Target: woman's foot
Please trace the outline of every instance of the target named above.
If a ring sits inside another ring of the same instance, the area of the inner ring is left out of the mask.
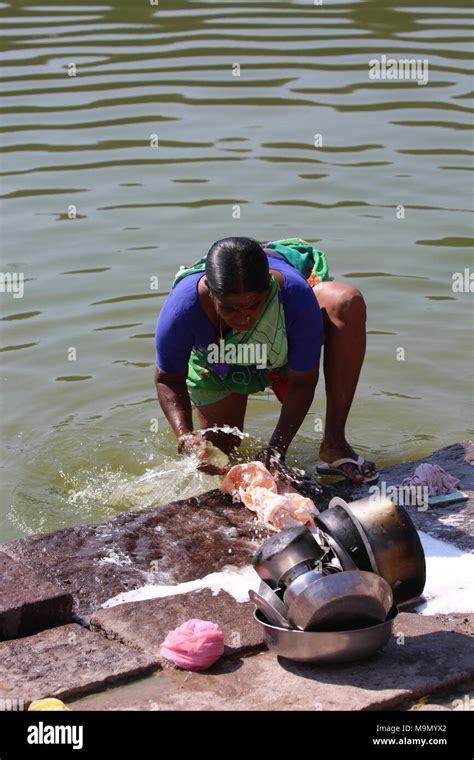
[[[365,459],[362,464],[358,465],[351,463],[345,463],[338,466],[337,469],[355,483],[361,483],[373,480],[375,481],[377,477],[377,472],[375,464]],[[323,440],[320,447],[319,454],[321,460],[330,465],[338,460],[345,458],[349,458],[357,460],[358,456],[351,446],[344,439],[341,443],[335,444],[331,444]]]

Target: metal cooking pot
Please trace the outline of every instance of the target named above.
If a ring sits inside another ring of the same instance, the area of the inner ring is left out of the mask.
[[[273,587],[284,587],[300,574],[312,569],[315,563],[322,559],[327,550],[318,544],[309,529],[304,526],[298,526],[281,531],[268,539],[259,547],[253,558],[253,565],[260,578]]]
[[[358,569],[357,566],[353,560],[345,550],[341,544],[337,542],[333,537],[326,533],[324,535],[330,550],[329,555],[330,559],[326,556],[325,563],[325,570],[328,572],[332,572],[332,567],[336,566],[338,570],[354,570]]]
[[[334,497],[329,504],[328,513],[337,508],[339,515],[341,507],[350,518],[360,535],[364,537],[364,542],[370,561],[372,571],[382,576],[392,587],[395,605],[405,603],[420,596],[424,588],[426,580],[426,569],[424,552],[416,529],[408,513],[403,506],[396,505],[388,498],[378,500],[370,497],[347,503],[339,497]]]
[[[335,498],[331,500],[328,509],[314,517],[315,524],[324,532],[333,538],[342,547],[352,560],[355,568],[368,571],[373,571],[373,566],[369,555],[370,549],[366,536],[362,530],[340,504],[342,500]]]

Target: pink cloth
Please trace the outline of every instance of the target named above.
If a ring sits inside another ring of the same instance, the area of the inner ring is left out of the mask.
[[[224,636],[218,625],[214,623],[197,619],[190,619],[174,630],[168,633],[160,648],[160,656],[187,670],[203,670],[208,668],[220,658],[224,651]]]
[[[436,496],[451,493],[459,487],[460,483],[459,479],[452,476],[439,466],[427,463],[423,463],[417,467],[413,476],[402,480],[402,486],[419,486],[421,487],[428,486],[428,496]]]

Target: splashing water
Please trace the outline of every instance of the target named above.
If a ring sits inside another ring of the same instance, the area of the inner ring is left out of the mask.
[[[88,473],[85,480],[75,476],[67,476],[62,472],[62,477],[67,488],[67,504],[89,511],[92,504],[100,505],[102,509],[107,509],[109,514],[113,515],[120,511],[146,508],[153,505],[159,506],[176,500],[189,498],[219,487],[223,476],[207,474],[197,469],[200,462],[196,456],[189,456],[177,459],[165,456],[159,466],[149,469],[137,478],[120,471],[114,471],[107,467],[95,472]],[[250,437],[248,433],[244,433],[237,428],[224,425],[204,429],[194,432],[200,434],[219,431],[237,436],[242,440]],[[237,460],[247,457],[244,452],[232,456]]]
[[[108,435],[101,426],[96,428],[94,436],[78,441],[76,428],[72,428],[67,437],[64,430],[40,438],[36,443],[34,456],[29,452],[24,468],[24,478],[18,484],[8,511],[8,519],[11,537],[46,532],[59,528],[88,523],[92,524],[113,518],[120,512],[162,505],[181,499],[189,498],[219,487],[223,476],[204,473],[196,468],[200,462],[194,457],[178,457],[176,450],[176,441],[167,433],[137,439],[135,431],[123,431],[118,441],[115,429]],[[225,425],[195,432],[222,432],[238,436],[242,441],[240,448],[231,454],[229,465],[253,459],[254,451],[264,443],[235,427]],[[37,474],[31,487],[31,471]]]
[[[145,508],[154,505],[162,505],[178,499],[183,499],[198,495],[219,486],[220,480],[219,476],[212,476],[197,470],[198,459],[194,457],[189,457],[182,460],[167,462],[157,468],[148,470],[141,476],[131,479],[120,473],[106,472],[103,478],[92,476],[81,490],[70,490],[67,501],[76,506],[87,505],[100,500],[103,506],[111,508],[114,512],[119,511]]]
[[[222,432],[233,435],[238,437],[242,440],[245,438],[250,438],[249,434],[242,432],[237,426],[231,427],[226,424],[222,426],[213,425],[213,427],[205,428],[193,432],[197,434],[202,434],[206,432]]]

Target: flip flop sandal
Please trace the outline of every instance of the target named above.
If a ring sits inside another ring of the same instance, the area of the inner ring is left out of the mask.
[[[356,482],[350,476],[340,469],[340,466],[348,463],[353,464],[360,468],[365,464],[365,460],[362,456],[358,456],[357,460],[348,457],[339,459],[329,463],[323,462],[316,467],[316,473],[323,475],[342,475],[347,479]],[[376,482],[379,478],[379,473],[377,472],[374,476],[365,478],[363,479],[362,483],[371,483]]]

